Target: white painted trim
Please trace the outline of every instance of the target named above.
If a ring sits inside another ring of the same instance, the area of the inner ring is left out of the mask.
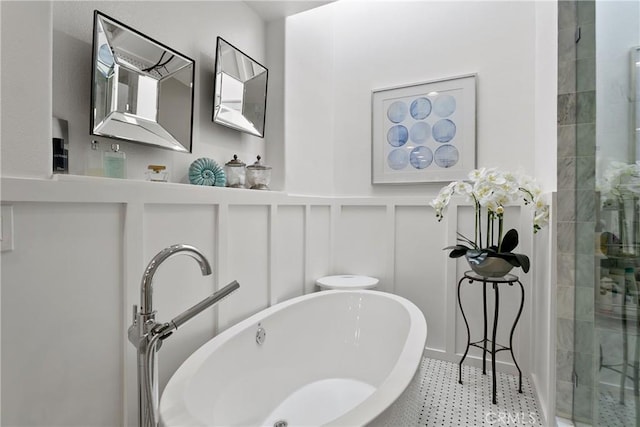
[[[278,283],[277,270],[276,264],[277,260],[277,248],[276,241],[278,237],[277,234],[277,227],[276,220],[278,213],[278,205],[274,204],[269,205],[268,222],[268,242],[267,267],[268,273],[267,292],[267,296],[270,306],[274,305],[278,303],[273,287]]]
[[[123,408],[123,425],[135,425],[138,421],[138,407],[129,408],[128,402],[137,401],[137,360],[135,348],[128,341],[127,329],[133,320],[133,305],[138,306],[140,301],[140,279],[145,268],[144,253],[144,220],[145,216],[144,205],[140,203],[130,203],[126,205],[124,217],[123,255],[122,262],[123,269],[122,292],[123,300],[121,318],[124,331],[122,353],[124,362],[122,366],[123,384],[122,402]]]
[[[229,273],[229,261],[227,251],[229,240],[229,235],[227,227],[229,214],[229,205],[225,202],[218,204],[217,213],[217,220],[215,228],[217,236],[215,247],[216,248],[215,259],[215,263],[216,291],[220,289],[232,280]],[[218,307],[213,307],[215,311],[215,321],[214,330],[215,334],[219,333],[220,318]]]
[[[396,234],[396,226],[395,222],[396,206],[389,202],[386,206],[386,220],[387,226],[385,238],[387,242],[386,246],[387,252],[386,257],[387,261],[386,266],[386,273],[387,279],[392,282],[386,288],[395,293],[396,291],[396,282],[395,277],[396,267],[396,261],[395,257],[396,249],[396,242],[395,238]]]

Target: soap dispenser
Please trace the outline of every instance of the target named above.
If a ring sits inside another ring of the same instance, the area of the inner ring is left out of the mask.
[[[111,145],[111,151],[104,152],[104,176],[114,178],[126,178],[126,154],[120,150],[119,144],[115,143]]]

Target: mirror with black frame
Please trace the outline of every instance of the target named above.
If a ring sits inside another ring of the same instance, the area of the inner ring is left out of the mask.
[[[96,10],[94,14],[91,105],[90,123],[91,134],[145,144],[181,152],[191,152],[192,146],[194,84],[195,64],[193,60]]]
[[[220,37],[218,37],[216,50],[213,121],[219,124],[260,137],[264,137],[268,69]]]

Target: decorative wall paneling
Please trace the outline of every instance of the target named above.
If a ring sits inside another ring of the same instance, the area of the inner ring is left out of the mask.
[[[3,254],[3,332],[3,372],[17,372],[24,376],[26,387],[16,395],[15,411],[24,411],[37,394],[34,365],[49,366],[46,360],[22,362],[16,323],[6,323],[15,310],[5,297],[6,292],[26,304],[28,295],[41,287],[60,289],[59,304],[69,304],[65,310],[49,311],[52,321],[65,324],[78,321],[73,304],[89,304],[98,291],[84,297],[77,291],[93,279],[91,268],[79,276],[72,271],[43,284],[39,270],[48,266],[47,253],[56,250],[57,232],[32,234],[30,217],[23,217],[24,207],[30,207],[35,216],[48,216],[50,225],[67,221],[57,207],[75,211],[72,230],[77,222],[95,224],[100,241],[70,233],[67,244],[75,248],[67,262],[73,271],[84,254],[96,253],[96,247],[109,247],[117,252],[110,268],[100,268],[100,290],[113,296],[101,302],[103,315],[92,322],[111,324],[103,340],[118,344],[102,359],[122,371],[122,377],[114,376],[99,386],[124,391],[122,401],[109,408],[123,416],[110,422],[136,424],[136,392],[135,353],[125,334],[132,317],[132,305],[140,303],[139,287],[143,270],[153,255],[172,243],[188,243],[199,247],[213,264],[213,277],[202,277],[196,264],[187,257],[178,257],[161,266],[154,282],[154,302],[160,320],[167,320],[235,278],[242,287],[212,310],[191,321],[166,342],[160,353],[161,388],[186,356],[221,330],[275,303],[313,291],[315,279],[328,274],[352,273],[380,277],[380,290],[403,295],[420,307],[428,321],[427,355],[458,362],[466,341],[466,331],[456,301],[456,281],[467,268],[465,262],[449,260],[442,248],[454,242],[457,228],[469,235],[473,235],[472,208],[454,199],[442,223],[438,223],[426,197],[318,197],[289,195],[281,193],[116,180],[64,177],[54,181],[2,178],[2,204],[15,205],[15,251]],[[515,336],[516,356],[524,374],[529,370],[531,299],[525,299],[525,308]],[[517,309],[519,295],[508,288],[501,292],[500,338],[508,340],[509,327]],[[476,333],[481,333],[480,286],[465,288],[466,312]],[[528,210],[510,206],[508,216],[521,231],[530,227]],[[75,348],[51,344],[60,357],[78,357]],[[520,251],[532,254],[532,238],[522,231]],[[19,270],[22,257],[31,257],[35,270]],[[510,358],[499,358],[500,370],[514,371]],[[521,276],[528,297],[534,272]],[[90,322],[79,325],[80,334],[89,334],[95,325]],[[480,365],[480,351],[471,351],[469,364]],[[79,393],[73,397],[81,401],[103,398]],[[34,290],[16,285],[23,280],[34,285]],[[32,253],[31,249],[35,243],[48,250]],[[38,329],[22,316],[27,328]],[[52,338],[43,337],[45,345]]]

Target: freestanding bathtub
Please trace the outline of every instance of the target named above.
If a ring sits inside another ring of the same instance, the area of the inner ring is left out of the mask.
[[[362,290],[358,291],[323,291],[291,299],[268,308],[229,328],[205,344],[190,356],[173,375],[162,394],[159,411],[162,426],[362,426],[372,421],[395,401],[410,383],[420,363],[426,342],[427,328],[424,316],[414,304],[403,298],[389,293]]]

